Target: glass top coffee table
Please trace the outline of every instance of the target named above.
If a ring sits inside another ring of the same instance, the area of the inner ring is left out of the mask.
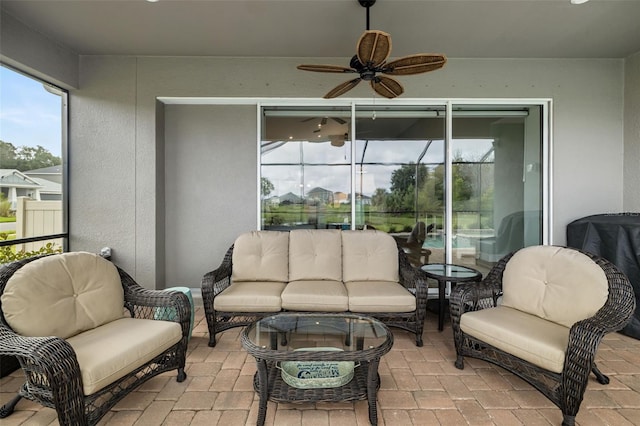
[[[259,395],[259,409],[257,422],[259,426],[264,424],[267,406],[267,401],[292,403],[297,402],[341,402],[367,399],[369,407],[369,419],[372,425],[377,425],[377,391],[380,385],[378,370],[380,358],[390,350],[393,344],[393,336],[385,324],[375,319],[357,314],[337,313],[283,313],[265,317],[245,328],[241,335],[241,343],[248,353],[256,357],[257,371],[254,377],[254,388]],[[289,385],[282,377],[282,364],[287,361],[308,362],[326,366],[326,362],[345,361],[354,361],[353,378],[346,383],[324,387],[302,388]]]
[[[447,281],[453,285],[458,283],[480,281],[483,275],[475,269],[460,265],[435,263],[433,264],[424,264],[421,268],[429,278],[435,279],[438,283],[439,293],[438,324],[438,330],[442,332],[444,324],[445,298],[445,289]]]

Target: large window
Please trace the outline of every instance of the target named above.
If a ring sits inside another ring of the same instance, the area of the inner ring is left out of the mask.
[[[501,257],[515,249],[544,242],[543,227],[543,206],[546,192],[543,186],[545,121],[542,102],[537,104],[412,105],[408,104],[352,105],[332,108],[279,106],[263,108],[260,165],[262,229],[330,228],[353,229],[371,228],[390,233],[399,241],[417,239],[429,254],[429,262],[461,263],[487,270]]]
[[[67,93],[62,89],[31,77],[4,66],[0,66],[0,264],[21,258],[44,253],[64,251],[67,237],[65,183],[65,170],[67,122]]]

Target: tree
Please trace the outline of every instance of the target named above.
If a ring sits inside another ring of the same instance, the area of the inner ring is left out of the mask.
[[[387,210],[395,213],[422,212],[430,212],[441,211],[444,205],[445,184],[444,173],[444,165],[439,165],[431,169],[422,164],[409,163],[392,172],[390,193],[386,196],[385,201]],[[452,172],[452,185],[454,206],[459,205],[472,198],[474,194],[472,182],[472,166],[462,163],[460,158],[456,157],[453,161]]]
[[[5,169],[16,169],[17,164],[16,157],[16,149],[14,145],[10,143],[0,140],[0,168]]]
[[[427,167],[423,164],[410,163],[401,166],[400,168],[392,172],[390,193],[386,201],[387,209],[392,212],[399,213],[415,211],[416,184],[418,188],[422,187],[429,177],[429,172]]]
[[[388,197],[388,192],[383,188],[377,188],[372,196],[372,197],[371,201],[373,206],[379,207],[383,207],[385,206],[387,195]]]
[[[269,179],[265,177],[261,177],[261,196],[264,198],[268,197],[274,189],[274,185],[272,183]]]
[[[391,181],[391,192],[397,192],[403,194],[409,190],[409,186],[415,188],[417,182],[418,187],[421,187],[428,177],[428,168],[423,164],[415,165],[417,164],[411,162],[411,163],[403,165],[398,169],[392,172]],[[416,182],[416,173],[418,181]]]
[[[12,143],[6,142],[0,140],[0,168],[9,169],[16,169],[20,171],[25,171],[48,167],[62,164],[61,158],[54,155],[42,146],[38,145],[34,147],[23,146],[16,148]]]

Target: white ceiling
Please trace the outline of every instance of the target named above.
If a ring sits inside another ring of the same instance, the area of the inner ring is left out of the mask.
[[[16,19],[81,55],[245,56],[264,57],[351,57],[354,53],[356,41],[366,26],[366,10],[355,0],[161,0],[155,3],[138,0],[0,0],[1,7]],[[393,43],[392,58],[414,53],[443,53],[452,58],[622,58],[640,51],[640,0],[592,0],[582,5],[571,5],[568,0],[379,0],[370,10],[370,28],[390,32]]]

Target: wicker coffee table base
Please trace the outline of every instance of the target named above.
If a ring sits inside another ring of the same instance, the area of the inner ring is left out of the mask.
[[[329,388],[301,389],[290,386],[282,379],[280,371],[273,362],[257,359],[257,366],[258,370],[254,376],[254,388],[260,397],[257,425],[262,426],[266,420],[267,401],[289,403],[343,402],[363,400],[368,400],[369,412],[369,420],[372,425],[377,425],[377,391],[380,386],[380,379],[378,373],[379,359],[361,363],[355,368],[353,380],[341,387]],[[267,383],[263,388],[262,383]]]

